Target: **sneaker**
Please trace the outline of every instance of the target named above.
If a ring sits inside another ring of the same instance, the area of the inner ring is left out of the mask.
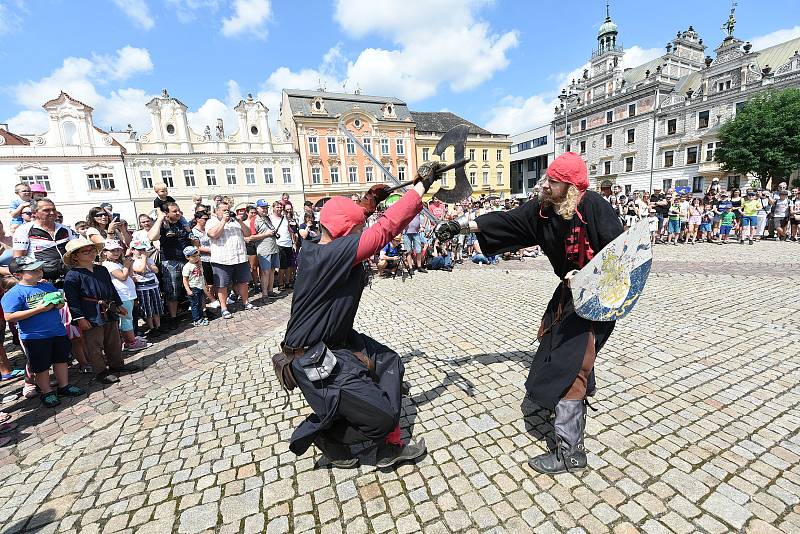
[[[59,400],[57,395],[54,391],[50,391],[42,396],[41,400],[42,406],[49,408],[53,408],[61,404],[60,400]]]
[[[30,399],[39,396],[39,389],[35,384],[31,384],[26,382],[23,387],[22,393],[24,397]]]
[[[317,447],[330,462],[334,467],[342,469],[347,469],[355,467],[359,462],[358,458],[353,456],[349,447],[345,445],[328,440],[322,434],[318,434],[314,441],[314,443]]]
[[[95,377],[97,381],[103,384],[113,384],[119,382],[119,379],[116,375],[112,374],[108,371],[104,371],[99,374]]]
[[[233,315],[230,311],[226,310],[223,310],[221,316],[224,319],[229,319],[233,317]]]
[[[378,446],[376,467],[382,469],[390,467],[401,462],[414,460],[423,455],[426,451],[425,438],[421,438],[418,443],[410,443],[404,446],[388,444],[382,444]]]
[[[250,302],[249,302],[244,305],[244,310],[253,310],[258,309],[258,307],[254,305]]]
[[[84,390],[72,384],[68,384],[62,388],[58,388],[58,395],[61,396],[76,397],[85,394]]]
[[[134,343],[126,343],[122,346],[124,351],[137,351],[145,349],[153,345],[145,340],[135,339]]]
[[[193,326],[198,327],[205,326],[209,324],[209,322],[207,319],[203,318],[198,320],[191,323]]]
[[[216,300],[206,305],[206,308],[211,309],[218,309],[220,308],[220,304],[218,300]]]

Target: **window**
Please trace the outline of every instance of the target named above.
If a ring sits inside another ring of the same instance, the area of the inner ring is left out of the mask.
[[[604,166],[604,174],[606,175],[610,175],[611,173],[611,161],[609,160],[610,161],[605,161],[603,162]]]
[[[169,187],[174,187],[172,171],[170,170],[162,170],[161,173],[161,179],[163,183]]]
[[[250,129],[251,134],[254,135],[258,135],[259,130],[258,129],[255,125],[252,125]]]
[[[314,154],[315,155],[319,154],[319,151],[318,140],[316,136],[311,136],[308,138],[309,146],[309,150],[310,154]]]
[[[626,189],[624,189],[626,197],[630,197],[632,189],[632,185],[631,184],[627,184],[623,187]]]
[[[607,124],[609,124],[613,122],[613,110],[606,112],[606,120]]]
[[[662,182],[663,186],[661,190],[665,192],[672,188],[672,179],[664,179]]]
[[[20,182],[28,185],[35,184],[39,184],[44,186],[47,191],[52,191],[50,181],[48,175],[37,175],[33,176],[20,176]],[[147,172],[149,176],[149,171],[141,171],[143,172]],[[152,187],[152,184],[149,186]]]
[[[235,168],[226,168],[225,173],[226,171],[226,180],[228,185],[235,185],[237,182],[237,180]]]
[[[153,183],[151,173],[149,170],[143,170],[139,172],[142,188],[143,189],[153,189]]]
[[[669,119],[667,122],[667,133],[668,135],[672,135],[676,133],[677,129],[677,119]]]
[[[73,122],[64,122],[62,127],[63,129],[63,139],[64,145],[78,145],[79,141],[78,137],[77,128]]]
[[[365,174],[367,183],[368,182],[374,182],[373,167],[369,166],[365,168]]]
[[[697,176],[693,178],[692,191],[694,193],[704,193],[704,178],[701,176]]]
[[[380,140],[381,154],[384,155],[389,155],[389,142],[388,138],[381,138]]]
[[[355,155],[355,144],[353,140],[347,137],[346,142],[346,151],[348,155]]]
[[[330,175],[331,183],[338,183],[339,181],[339,169],[336,167],[331,167],[330,170]]]
[[[568,135],[572,133],[572,127],[571,123],[567,123],[566,126],[566,132]]]
[[[256,183],[254,168],[245,168],[245,172],[246,182],[247,185],[255,185]]]
[[[636,104],[634,103],[632,103],[628,105],[628,116],[630,117],[634,117],[636,114]]]
[[[709,116],[710,112],[707,110],[698,113],[698,124],[697,129],[707,128],[709,125]]]
[[[447,186],[448,176],[449,173],[444,173],[441,178],[440,181],[440,186]]]
[[[469,158],[471,161],[475,161],[475,149],[469,149]]]
[[[398,166],[398,178],[400,181],[404,181],[405,179],[405,167],[403,166]]]
[[[635,141],[635,129],[628,129],[627,132],[627,143],[634,143]]]
[[[664,156],[664,167],[673,167],[674,165],[674,151],[670,150],[669,151],[665,151]]]
[[[607,148],[611,148],[613,144],[613,135],[611,134],[606,134],[605,139],[605,147]]]
[[[274,184],[274,179],[273,170],[271,167],[267,167],[265,168],[264,169],[264,173],[265,183],[268,184]]]
[[[425,162],[429,161],[429,148],[423,148],[422,151],[422,158],[423,162]]]
[[[582,131],[586,130],[586,127],[587,123],[586,119],[581,119],[580,122],[580,131]]]
[[[626,157],[625,162],[625,172],[629,172],[633,171],[634,157]]]
[[[581,140],[579,145],[580,147],[580,152],[581,154],[585,154],[586,152],[586,142],[585,140]]]
[[[740,187],[740,176],[738,175],[734,175],[732,176],[728,176],[727,179],[727,190],[739,189]]]
[[[711,142],[713,143],[707,143],[705,161],[707,162],[711,162],[714,160],[715,144],[715,143]],[[720,143],[716,143],[717,146]]]
[[[366,150],[368,153],[372,153],[371,140],[371,138],[364,138],[363,141],[363,145]]]
[[[500,162],[501,160],[502,162],[502,150],[498,149],[497,151],[496,149],[496,161]]]
[[[334,137],[327,137],[327,148],[328,154],[337,154],[336,138]]]
[[[566,151],[569,152],[571,151],[571,144],[567,144],[566,147]]]
[[[112,173],[102,173],[98,174],[87,174],[89,189],[92,190],[111,190],[115,189],[115,183]]]
[[[496,182],[498,186],[502,186],[502,176],[503,172],[500,170],[498,170],[496,176]]]
[[[186,187],[196,187],[195,177],[193,169],[185,169],[183,171]]]
[[[686,165],[692,164],[696,164],[698,160],[698,147],[689,147],[686,151]]]
[[[737,114],[745,107],[746,103],[746,101],[741,101],[743,102],[737,102],[735,105],[735,113]]]
[[[292,182],[291,169],[283,166],[282,171],[283,184],[291,184]]]
[[[531,158],[527,160],[528,164],[527,165],[527,170],[531,172],[535,171],[536,169],[536,160],[533,158]]]
[[[351,167],[348,167],[348,176],[349,182],[354,183],[358,181],[357,171],[358,171],[357,167],[353,166],[349,166]]]
[[[396,140],[396,152],[398,156],[400,156],[405,155],[404,144],[404,140],[399,138],[397,139]]]
[[[488,161],[488,149],[483,149],[482,152],[482,160],[484,161]]]
[[[315,166],[316,167],[312,167],[311,173],[312,177],[312,184],[316,185],[321,184],[321,179],[320,168]]]
[[[175,129],[174,125],[170,124],[167,124],[166,129],[166,130],[169,135],[173,135],[175,133]]]
[[[482,173],[483,185],[489,185],[489,173],[488,171],[485,171]]]
[[[476,173],[475,171],[471,171],[469,174],[470,184],[473,186],[477,185],[476,184]]]
[[[217,184],[216,178],[215,171],[214,169],[205,169],[205,173],[207,181],[207,185],[212,186],[216,186]]]

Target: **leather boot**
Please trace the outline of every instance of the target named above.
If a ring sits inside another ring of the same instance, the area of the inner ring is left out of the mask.
[[[335,442],[325,437],[323,433],[319,433],[313,442],[317,447],[328,459],[333,466],[337,468],[346,469],[355,467],[359,461],[357,457],[354,457],[349,447],[343,444]]]
[[[547,474],[555,474],[585,469],[587,465],[587,458],[584,447],[584,435],[586,419],[586,407],[583,400],[567,400],[561,399],[555,407],[555,419],[554,426],[556,438],[556,445],[555,450],[530,459],[528,463],[537,472]]]

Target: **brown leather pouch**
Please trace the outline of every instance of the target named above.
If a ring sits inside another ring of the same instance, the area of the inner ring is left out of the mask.
[[[282,388],[287,394],[287,398],[284,407],[289,404],[289,392],[298,386],[292,372],[292,362],[295,357],[288,355],[283,351],[272,355],[273,370]]]

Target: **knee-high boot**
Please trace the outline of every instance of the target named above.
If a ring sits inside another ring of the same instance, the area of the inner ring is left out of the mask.
[[[584,436],[586,420],[586,407],[583,400],[567,400],[561,399],[555,407],[555,418],[554,425],[556,440],[555,450],[533,458],[529,461],[529,465],[539,473],[554,474],[585,469],[587,465],[587,458],[584,446]]]

